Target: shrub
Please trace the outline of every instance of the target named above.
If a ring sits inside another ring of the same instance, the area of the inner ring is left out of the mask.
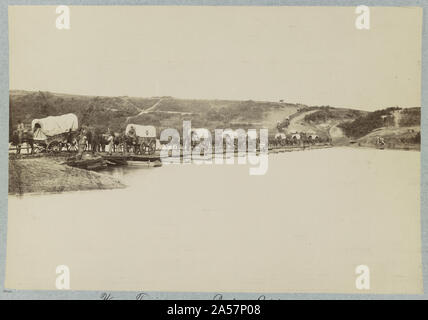
[[[381,116],[387,116],[391,114],[394,110],[398,110],[400,109],[395,107],[393,108],[389,108],[375,111],[368,114],[364,116],[361,116],[354,120],[355,121],[340,123],[339,127],[343,129],[344,133],[348,136],[354,138],[359,138],[367,134],[376,129],[384,126],[384,121]]]

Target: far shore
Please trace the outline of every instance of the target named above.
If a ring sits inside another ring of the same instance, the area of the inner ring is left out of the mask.
[[[420,144],[386,144],[383,149],[386,150],[392,150],[411,151],[418,151],[422,150]],[[369,148],[374,149],[372,148],[378,149],[382,149],[378,146],[373,144],[367,143],[357,143],[349,145],[349,147],[360,148]]]

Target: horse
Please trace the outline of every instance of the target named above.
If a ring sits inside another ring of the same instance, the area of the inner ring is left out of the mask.
[[[137,153],[139,150],[139,146],[137,140],[137,139],[131,136],[124,134],[122,138],[123,138],[122,142],[125,150],[127,151],[125,152],[130,152],[131,147],[134,153]]]
[[[106,147],[109,143],[110,134],[100,134],[98,138],[99,139],[99,143],[100,149],[103,153],[104,152],[106,151]]]
[[[118,150],[122,149],[122,152],[126,152],[126,153],[130,152],[131,148],[134,153],[136,153],[139,148],[139,147],[135,138],[125,134],[126,133],[115,133],[113,139],[113,152],[115,152]],[[108,144],[108,140],[106,138],[105,140],[105,144]]]
[[[90,148],[92,152],[93,153],[100,152],[104,152],[105,150],[105,145],[109,143],[108,142],[103,133],[98,128],[92,129],[91,129],[87,131],[86,135],[87,139],[88,149]]]
[[[120,149],[121,145],[122,146],[122,150],[126,150],[125,149],[123,145],[123,133],[122,135],[118,133],[114,133],[113,142],[113,152],[118,152],[116,151]]]

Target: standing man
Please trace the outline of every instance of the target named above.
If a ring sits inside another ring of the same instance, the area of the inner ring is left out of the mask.
[[[84,151],[85,151],[87,140],[86,134],[86,130],[82,128],[80,129],[80,133],[78,137],[78,158],[81,159]]]
[[[23,122],[20,120],[18,120],[17,131],[18,140],[17,147],[17,154],[20,154],[23,137],[25,129]]]
[[[67,151],[71,151],[70,150],[73,145],[73,137],[72,130],[71,127],[67,133],[67,137],[66,141],[67,145]]]
[[[107,139],[109,150],[109,155],[112,155],[113,150],[114,136],[113,131],[112,133],[108,127],[107,135]]]

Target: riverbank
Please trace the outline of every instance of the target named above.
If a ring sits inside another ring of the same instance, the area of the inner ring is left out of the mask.
[[[83,190],[106,189],[124,188],[126,186],[118,180],[110,176],[87,170],[72,167],[62,164],[64,157],[38,157],[36,158],[9,158],[9,185],[8,183],[9,194],[39,193],[50,192],[58,192]]]
[[[419,151],[422,149],[421,148],[420,144],[408,144],[390,143],[386,143],[382,148],[374,143],[356,143],[348,145],[351,147],[360,148],[385,149],[386,150],[392,150],[413,151]]]
[[[383,149],[404,150],[411,150],[420,151],[421,147],[420,142],[420,126],[409,126],[407,127],[385,127],[379,128],[360,138],[353,142],[353,146],[364,147],[380,148],[378,142],[378,138],[382,138],[384,142]]]

